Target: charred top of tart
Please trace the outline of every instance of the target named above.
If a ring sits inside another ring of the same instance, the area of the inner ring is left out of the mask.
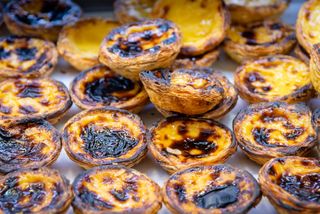
[[[171,208],[179,213],[192,212],[196,211],[198,213],[235,213],[233,212],[241,213],[246,212],[254,205],[259,202],[261,195],[259,185],[252,175],[245,171],[239,170],[227,165],[216,165],[212,166],[202,166],[190,168],[173,174],[165,184],[164,189],[165,199],[165,203],[168,203]]]
[[[198,163],[200,164],[207,161],[211,163],[218,162],[222,162],[236,150],[236,145],[233,139],[233,136],[231,132],[227,127],[220,123],[207,119],[179,117],[169,117],[159,122],[151,131],[151,143],[150,147],[154,156],[162,156],[172,164],[176,164],[178,169],[183,168],[182,165],[193,165]]]
[[[110,107],[104,108],[97,108],[85,111],[78,114],[69,120],[64,127],[63,136],[63,142],[66,150],[70,158],[74,160],[84,167],[88,165],[103,165],[115,163],[120,163],[129,165],[134,164],[136,160],[145,153],[146,147],[146,129],[140,118],[136,115],[125,110],[122,110]]]
[[[116,0],[114,4],[114,12],[118,21],[122,23],[132,22],[136,21],[140,21],[151,17],[151,14],[153,6],[156,1],[157,0]]]
[[[80,210],[84,213],[106,212],[111,213],[156,213],[161,207],[161,200],[162,198],[160,189],[158,185],[145,175],[135,170],[118,165],[111,165],[109,166],[104,166],[96,167],[84,172],[77,177],[74,182],[73,187],[75,195],[75,199],[73,202],[73,206],[76,210]]]
[[[239,112],[234,121],[233,125],[236,138],[242,149],[250,153],[257,155],[261,155],[265,157],[274,157],[288,155],[299,155],[304,153],[314,146],[317,138],[316,133],[311,121],[311,110],[304,104],[288,104],[281,102],[275,102],[271,103],[265,103],[253,104]]]
[[[59,132],[49,123],[43,120],[30,120],[30,121],[14,124],[5,125],[0,127],[0,173],[8,173],[8,172],[23,168],[36,168],[48,165],[55,161],[59,155],[61,148],[61,141]]]
[[[295,34],[294,30],[291,26],[284,24],[280,22],[270,21],[266,21],[262,22],[246,25],[232,25],[230,29],[227,32],[227,42],[230,41],[234,43],[242,45],[255,46],[266,46],[266,47],[277,44],[281,42],[295,41]]]
[[[72,104],[67,88],[60,82],[45,78],[43,79],[36,79],[32,80],[28,79],[7,80],[0,84],[0,120],[21,120],[33,118],[40,118],[49,120],[58,117],[69,109]]]
[[[275,158],[271,160],[260,169],[259,176],[259,180],[262,186],[262,190],[268,197],[272,197],[275,202],[281,206],[293,211],[308,211],[312,210],[316,213],[320,208],[320,163],[319,159],[305,158],[294,156],[288,156],[290,157]]]
[[[241,96],[250,102],[275,101],[285,101],[291,103],[305,100],[313,96],[314,92],[311,82],[309,70],[308,66],[302,61],[291,56],[279,55],[271,56],[261,58],[254,61],[250,61],[239,67],[236,72],[235,79],[235,85]]]
[[[6,15],[16,22],[21,25],[28,26],[32,28],[37,28],[39,27],[44,28],[48,28],[56,26],[62,26],[71,22],[77,21],[80,16],[82,12],[79,6],[70,0],[13,0],[6,4],[5,11]]]
[[[0,179],[0,210],[4,213],[60,213],[66,211],[72,199],[72,191],[68,181],[56,170],[45,168],[38,169],[29,169],[19,170],[8,174]]]
[[[94,67],[79,74],[73,81],[71,85],[72,95],[73,99],[77,100],[82,104],[86,106],[104,106],[108,105],[113,106],[117,106],[130,100],[137,96],[144,89],[141,83],[130,80],[113,72],[109,69],[103,65],[99,65]]]
[[[152,19],[139,22],[131,23],[117,28],[111,31],[107,37],[104,40],[102,44],[102,49],[106,49],[109,53],[117,55],[123,58],[132,58],[142,56],[146,54],[150,54],[154,55],[158,53],[163,47],[167,46],[169,47],[180,42],[180,34],[178,29],[175,24],[169,21],[161,19]]]
[[[21,77],[38,77],[45,74],[54,67],[57,62],[58,55],[54,44],[50,42],[39,39],[29,37],[11,36],[0,38],[0,75],[4,77],[18,78]]]

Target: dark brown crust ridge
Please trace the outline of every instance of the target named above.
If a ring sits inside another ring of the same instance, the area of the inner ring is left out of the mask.
[[[310,57],[309,53],[300,45],[298,43],[294,49],[294,53],[296,57],[303,61],[307,64],[311,63],[310,62]]]

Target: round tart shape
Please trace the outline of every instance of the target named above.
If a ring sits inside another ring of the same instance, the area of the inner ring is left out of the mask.
[[[303,61],[308,65],[310,62],[310,57],[309,53],[300,45],[298,43],[294,49],[294,53],[296,57]]]
[[[72,24],[65,26],[60,33],[57,43],[57,48],[60,55],[76,69],[82,71],[90,68],[98,64],[98,56],[101,42],[108,33],[113,29],[119,26],[119,22],[96,17],[91,18],[85,18],[78,21]]]
[[[234,168],[230,165],[222,165],[204,166],[199,166],[180,171],[172,175],[166,182],[163,187],[164,203],[169,210],[173,213],[192,213],[207,214],[220,213],[224,214],[229,213],[247,213],[251,208],[259,203],[261,198],[260,188],[253,176],[246,171]]]
[[[37,168],[50,165],[55,162],[58,157],[62,147],[60,135],[58,131],[49,123],[43,120],[31,120],[25,122],[2,125],[0,128],[0,173],[5,174],[23,168]]]
[[[218,49],[214,49],[214,50],[207,52],[201,55],[195,56],[185,56],[181,54],[177,56],[177,57],[172,66],[172,69],[182,68],[186,68],[190,69],[196,67],[211,67],[217,60],[219,56],[220,52],[220,50]]]
[[[181,43],[180,33],[175,24],[169,21],[161,19],[152,19],[139,22],[131,23],[112,30],[102,43],[100,50],[99,58],[100,62],[126,78],[138,81],[140,71],[149,70],[165,67],[169,67],[173,62],[180,51]]]
[[[122,164],[126,166],[132,166],[138,163],[145,157],[147,150],[146,129],[139,116],[125,110],[108,107],[104,108],[96,108],[81,112],[69,120],[65,125],[63,131],[63,144],[69,158],[85,169],[100,165],[118,164]]]
[[[60,118],[64,115],[71,106],[72,102],[67,89],[61,82],[46,78],[41,79],[10,79],[0,83],[0,120],[2,124],[14,121],[24,121],[28,119],[44,119],[49,121],[54,124],[58,122]]]
[[[231,83],[223,76],[209,68],[194,68],[192,69],[178,69],[172,70],[166,69],[162,69],[151,71],[145,71],[140,74],[140,78],[148,94],[151,101],[159,111],[161,113],[166,117],[179,114],[186,115],[190,115],[207,118],[219,118],[231,110],[237,102],[237,92]]]
[[[162,205],[162,198],[160,188],[157,184],[145,175],[135,170],[119,165],[112,165],[108,166],[102,166],[93,168],[80,174],[74,181],[73,186],[75,198],[72,204],[75,213],[79,214],[110,213],[116,214],[117,213],[135,213],[156,214]]]
[[[132,22],[141,21],[145,19],[151,18],[151,14],[153,6],[156,1],[157,0],[116,0],[114,4],[114,11],[116,19],[121,23],[127,23]]]
[[[84,109],[88,109],[98,107],[111,106],[125,109],[129,110],[133,112],[139,112],[149,100],[148,96],[142,84],[139,82],[132,81],[113,72],[108,68],[102,65],[98,65],[94,67],[82,72],[75,78],[71,84],[70,92],[72,99],[76,105],[80,108]]]
[[[255,22],[262,21],[266,19],[276,18],[282,14],[288,6],[291,0],[240,0],[242,1],[236,0],[224,0],[231,14],[231,18],[233,23],[245,24]]]
[[[277,55],[273,56],[269,56],[258,59],[254,61],[249,61],[247,62],[236,70],[235,79],[235,87],[237,88],[240,95],[243,99],[250,103],[276,101],[284,101],[290,103],[305,101],[313,97],[314,95],[314,90],[310,78],[310,74],[308,66],[302,61],[294,57],[282,55]]]
[[[13,34],[22,36],[26,36],[39,37],[47,40],[56,41],[59,33],[62,27],[67,24],[77,21],[80,17],[82,12],[79,6],[70,0],[14,0],[7,3],[4,12],[4,20],[9,31]]]
[[[52,73],[57,63],[58,59],[58,54],[54,44],[51,42],[39,39],[27,37],[7,36],[9,37],[0,37],[0,79],[4,80],[10,78],[37,78],[41,77],[48,76]]]
[[[186,0],[175,1],[165,0],[158,0],[154,6],[153,11],[153,16],[170,20],[177,24],[177,25],[181,31],[182,37],[182,41],[181,54],[188,56],[194,56],[203,54],[208,51],[212,50],[220,44],[225,38],[227,28],[229,27],[230,21],[229,13],[226,9],[224,2],[221,0],[211,0],[207,1],[197,0],[192,1]]]
[[[311,81],[315,89],[319,94],[320,90],[320,53],[320,43],[314,45],[311,51],[310,68],[310,73]]]
[[[252,160],[260,164],[263,164],[272,158],[277,157],[296,155],[301,156],[307,154],[317,143],[317,135],[311,119],[311,110],[304,104],[287,104],[283,102],[272,102],[270,103],[263,103],[253,104],[246,108],[240,111],[233,121],[233,128],[236,139],[240,147],[247,156]]]
[[[313,44],[315,44],[320,43],[319,34],[320,36],[320,30],[316,27],[319,19],[320,17],[319,11],[320,7],[320,1],[318,0],[310,0],[306,2],[300,7],[296,24],[296,34],[299,44],[310,54]]]
[[[194,166],[209,165],[225,162],[236,150],[236,144],[233,138],[233,134],[227,127],[220,123],[212,120],[199,118],[175,117],[169,117],[158,122],[151,130],[149,149],[155,160],[166,170],[170,173]]]
[[[294,214],[303,213],[309,214],[314,213],[318,213],[320,209],[320,195],[319,191],[320,181],[320,160],[318,159],[306,158],[294,156],[288,156],[290,157],[275,158],[266,163],[259,171],[259,180],[263,194],[268,197],[269,200],[279,213],[289,214],[290,213]]]
[[[289,53],[296,43],[294,30],[291,26],[284,24],[280,22],[272,21],[265,21],[263,22],[256,23],[245,25],[232,25],[230,29],[227,32],[227,37],[224,43],[224,49],[227,54],[234,60],[239,63],[243,63],[245,61],[258,59],[259,57],[280,54],[285,54]]]
[[[52,213],[62,213],[66,212],[73,198],[72,190],[68,180],[56,170],[47,168],[42,168],[38,169],[25,169],[12,172],[0,178],[0,212],[5,213],[37,213],[41,214]]]

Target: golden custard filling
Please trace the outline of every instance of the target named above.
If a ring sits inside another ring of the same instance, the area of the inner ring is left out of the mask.
[[[219,38],[223,37],[224,32],[225,18],[221,13],[222,4],[221,1],[202,1],[198,0],[194,1],[185,0],[181,1],[161,0],[156,3],[155,8],[161,12],[160,17],[173,21],[179,28],[181,32],[182,36],[182,42],[183,46],[193,46],[200,47],[204,46],[208,42],[208,38]]]
[[[266,58],[252,62],[247,63],[244,65],[239,73],[237,73],[238,78],[244,85],[250,93],[257,94],[263,96],[267,99],[274,99],[283,96],[289,95],[294,92],[307,85],[311,84],[310,73],[307,65],[303,62],[294,58],[290,57],[280,56],[272,57]]]

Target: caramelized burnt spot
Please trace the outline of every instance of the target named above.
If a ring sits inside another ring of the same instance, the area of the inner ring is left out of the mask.
[[[97,158],[113,157],[117,157],[121,156],[125,154],[130,150],[137,145],[138,141],[130,136],[128,132],[120,130],[114,130],[107,128],[97,129],[93,126],[88,126],[84,128],[82,132],[81,137],[84,142],[84,147],[85,151],[89,153],[92,157]]]
[[[278,178],[278,182],[277,184],[286,191],[290,193],[292,195],[303,201],[314,202],[320,204],[320,173],[312,173],[314,174],[296,175],[287,174],[283,174]]]
[[[23,98],[28,98],[26,97],[33,98],[37,98],[42,97],[41,88],[41,84],[38,83],[40,82],[27,82],[30,84],[21,83],[23,82],[16,81],[15,84],[16,88],[20,91],[17,94],[18,97]]]
[[[264,92],[267,92],[271,90],[273,88],[269,85],[264,86],[260,89],[262,89],[263,92],[262,91],[261,93],[260,90],[253,84],[260,83],[265,83],[266,81],[266,79],[261,75],[257,72],[249,72],[251,73],[247,73],[245,77],[245,84],[246,84],[249,91],[253,93],[258,93],[263,94],[263,93]]]
[[[105,42],[108,44],[108,51],[114,54],[118,54],[122,57],[132,57],[139,56],[146,52],[153,54],[158,53],[162,45],[168,45],[172,44],[178,40],[178,36],[173,28],[172,23],[168,21],[160,20],[156,20],[147,21],[134,23],[120,27],[112,31],[107,37]]]
[[[103,200],[101,200],[99,196],[92,191],[89,191],[87,188],[83,187],[82,188],[77,191],[79,191],[79,195],[78,196],[84,204],[85,203],[86,203],[92,207],[97,210],[112,209],[114,206],[109,202],[107,202]]]
[[[18,57],[18,59],[22,61],[26,61],[35,59],[36,53],[38,52],[37,48],[33,47],[29,48],[30,47],[21,47],[23,48],[19,48],[15,49],[15,52]]]

